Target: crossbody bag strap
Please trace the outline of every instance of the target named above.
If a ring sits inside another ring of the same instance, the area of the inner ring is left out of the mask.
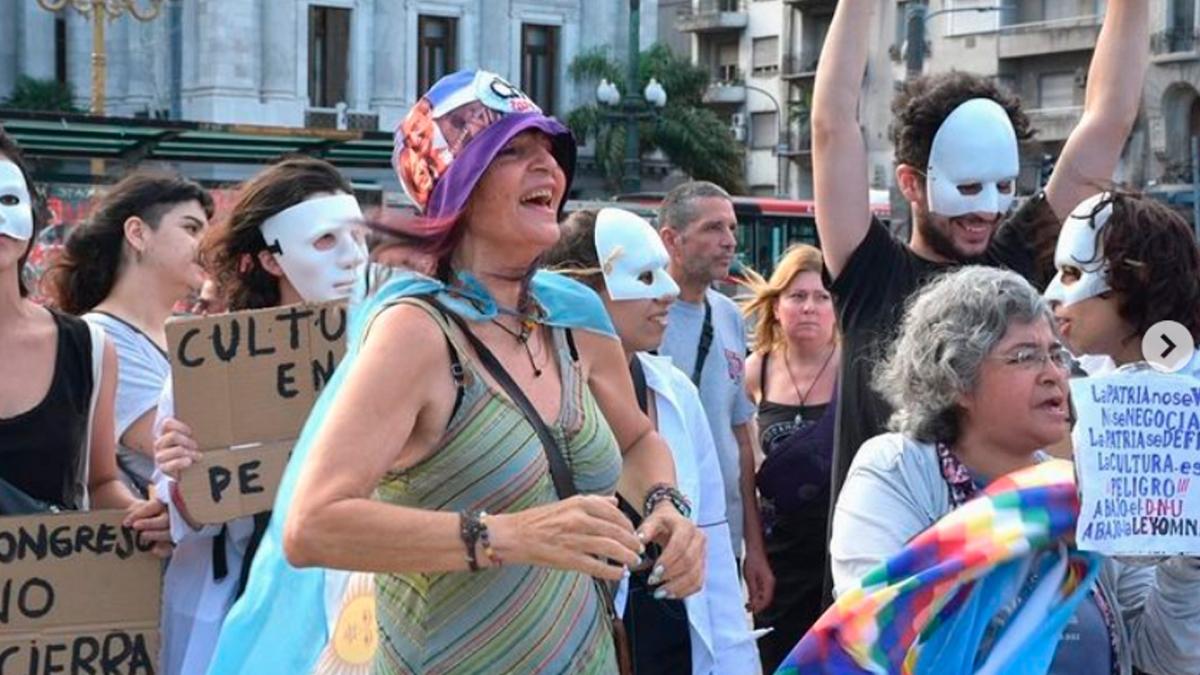
[[[704,303],[705,312],[697,349],[697,353],[692,375],[692,381],[699,389],[705,362],[710,351],[714,335],[711,304],[706,296]]]
[[[568,466],[562,454],[557,440],[533,405],[490,350],[471,331],[461,317],[446,308],[435,298],[428,296],[421,296],[457,326],[477,355],[481,364],[505,392],[526,418],[537,434],[543,446],[551,475],[556,491],[560,499],[566,499],[578,493]]]

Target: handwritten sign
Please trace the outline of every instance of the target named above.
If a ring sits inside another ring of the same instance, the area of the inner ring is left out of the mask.
[[[0,517],[0,673],[100,673],[152,675],[157,671],[162,565],[132,531],[122,527],[123,511],[98,511],[30,517]]]
[[[1200,381],[1186,376],[1139,370],[1071,381],[1072,396],[1079,417],[1072,435],[1082,497],[1076,536],[1080,548],[1109,555],[1150,556],[1200,553],[1200,490],[1191,489],[1200,478]]]
[[[346,304],[341,301],[317,304],[304,304],[169,321],[166,328],[174,387],[175,416],[190,426],[204,458],[181,476],[180,489],[193,521],[212,525],[270,509],[291,448],[317,398],[344,355],[347,326]]]
[[[292,450],[293,441],[267,443],[244,449],[214,450],[202,453],[201,459],[180,476],[180,488],[191,519],[196,523],[213,524],[228,522],[238,517],[271,510],[276,492]]]

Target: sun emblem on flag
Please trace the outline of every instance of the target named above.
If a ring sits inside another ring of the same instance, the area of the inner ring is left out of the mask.
[[[335,628],[331,634],[329,643],[323,651],[314,670],[314,675],[370,675],[378,643],[374,586],[374,575],[369,573],[353,573],[347,582],[341,601]]]

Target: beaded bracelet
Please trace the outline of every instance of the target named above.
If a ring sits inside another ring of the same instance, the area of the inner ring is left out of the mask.
[[[480,511],[470,510],[465,510],[460,513],[460,537],[466,548],[466,561],[471,572],[476,572],[480,570],[476,556],[476,544],[482,533],[486,532],[486,527],[480,522]]]
[[[490,533],[487,523],[491,516],[485,511],[481,511],[479,515],[479,521],[481,525],[481,530],[479,540],[482,546],[484,554],[492,565],[496,567],[502,566],[503,562],[502,558],[497,554],[490,540]]]
[[[670,501],[676,510],[687,519],[691,517],[691,505],[686,496],[673,486],[665,483],[660,483],[652,486],[644,501],[643,513],[647,518],[660,501]]]

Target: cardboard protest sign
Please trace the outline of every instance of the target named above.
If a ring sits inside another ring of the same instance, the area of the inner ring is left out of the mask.
[[[122,527],[123,511],[95,511],[91,512],[0,518],[0,673],[101,673],[151,675],[157,672],[162,563],[148,552],[150,546],[139,542],[134,531]]]
[[[270,509],[290,450],[318,396],[344,355],[348,321],[345,301],[315,304],[303,304],[168,321],[166,329],[172,368],[175,416],[189,425],[205,458],[184,473],[179,486],[194,522],[218,523]]]
[[[1071,381],[1072,396],[1078,417],[1072,436],[1082,499],[1076,537],[1079,548],[1109,555],[1139,556],[1200,555],[1200,495],[1190,490],[1193,480],[1200,480],[1200,381],[1190,377],[1151,371],[1135,371]]]

